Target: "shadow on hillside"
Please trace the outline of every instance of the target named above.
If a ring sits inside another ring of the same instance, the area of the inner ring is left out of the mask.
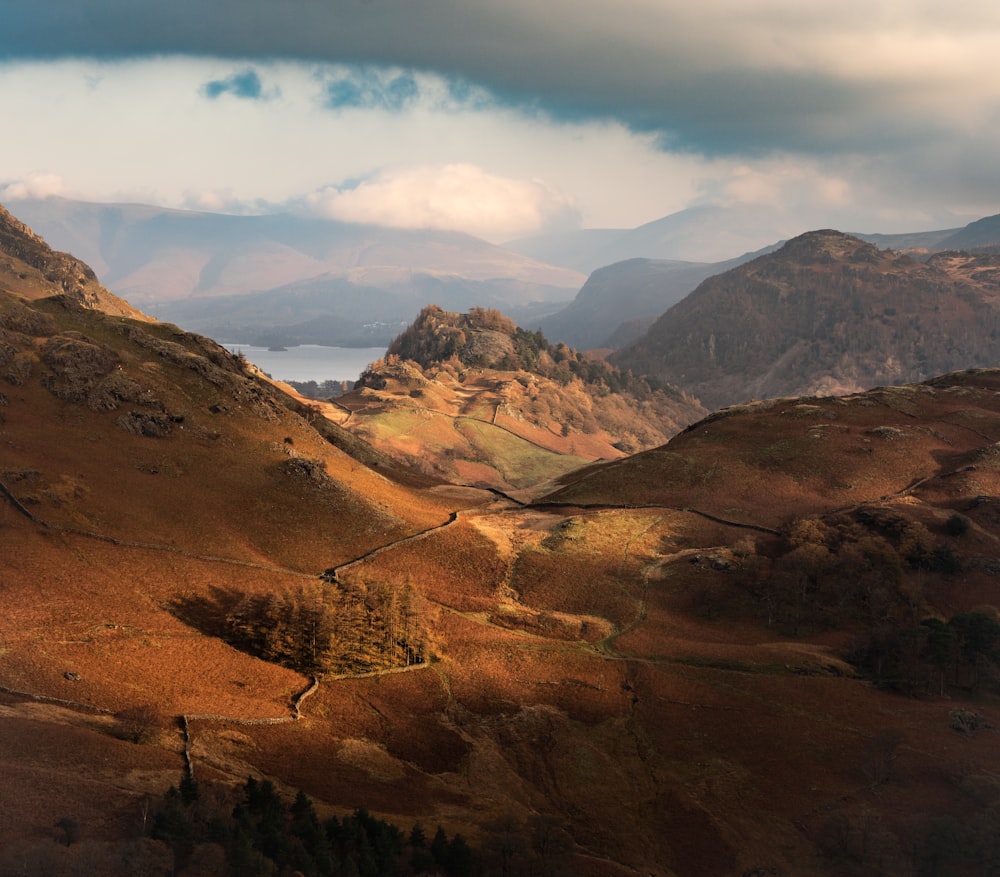
[[[167,604],[167,610],[182,622],[204,634],[230,641],[228,620],[234,611],[247,596],[242,592],[232,588],[211,587],[208,595],[192,595],[176,597]]]

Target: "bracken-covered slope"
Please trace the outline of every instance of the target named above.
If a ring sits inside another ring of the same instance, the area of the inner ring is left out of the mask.
[[[546,500],[529,506],[407,474],[261,381],[222,348],[172,327],[107,316],[60,296],[28,300],[4,291],[0,303],[0,579],[5,609],[0,615],[0,873],[217,874],[230,870],[239,846],[222,829],[248,776],[272,781],[288,802],[303,789],[325,817],[363,808],[409,831],[416,822],[468,838],[480,873],[682,876],[992,873],[998,865],[1000,751],[997,747],[1000,535],[1000,375],[977,371],[841,399],[792,399],[738,409],[700,422],[660,449],[576,474]],[[156,815],[159,800],[190,771],[203,791],[184,811],[191,836]]]
[[[961,368],[995,366],[998,353],[1000,262],[996,256],[950,252],[936,254],[925,262],[878,248],[837,231],[818,231],[795,238],[777,251],[707,280],[659,319],[642,339],[611,357],[618,366],[671,382],[699,398],[709,408],[782,395],[853,392],[880,385],[914,382]]]

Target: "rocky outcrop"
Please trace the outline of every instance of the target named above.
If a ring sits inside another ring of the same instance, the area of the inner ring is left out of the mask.
[[[33,289],[33,297],[61,296],[66,302],[116,316],[148,322],[153,320],[101,285],[94,271],[83,262],[68,254],[53,250],[46,242],[0,205],[0,260],[5,260],[4,269],[26,283],[18,285],[22,293]]]

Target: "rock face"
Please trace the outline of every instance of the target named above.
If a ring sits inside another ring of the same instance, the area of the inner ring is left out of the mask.
[[[924,262],[890,251],[884,251],[844,233],[827,230],[800,235],[779,250],[703,282],[692,294],[665,313],[640,340],[611,358],[619,367],[671,382],[698,397],[707,407],[716,408],[757,398],[853,392],[874,386],[916,382],[951,370],[996,365],[1000,327],[1000,256],[942,251]]]
[[[60,295],[84,307],[112,315],[147,321],[152,320],[103,287],[90,267],[72,256],[51,249],[48,244],[0,205],[0,279],[5,280],[4,287],[31,299]]]

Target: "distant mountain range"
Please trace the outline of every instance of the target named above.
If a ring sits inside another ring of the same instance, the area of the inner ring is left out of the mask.
[[[289,215],[236,216],[178,211],[143,205],[97,204],[55,198],[17,202],[17,213],[57,249],[73,252],[92,266],[108,289],[154,316],[222,340],[282,347],[305,343],[351,346],[386,346],[429,303],[459,313],[474,307],[495,307],[529,330],[541,328],[549,339],[581,349],[624,346],[636,340],[661,315],[706,279],[780,246],[779,242],[802,232],[789,213],[777,207],[699,207],[681,211],[633,229],[593,229],[516,241],[500,247],[457,232],[398,230]],[[914,233],[858,235],[879,247],[924,252],[1000,245],[1000,217],[988,217],[963,228]]]
[[[779,236],[778,230],[789,227],[779,222],[780,212],[700,208],[679,213],[631,231],[598,233],[584,232],[560,236],[558,248],[553,237],[524,243],[521,252],[556,263],[593,271],[573,302],[561,310],[537,319],[537,324],[549,338],[560,340],[579,348],[621,348],[638,339],[659,316],[690,293],[702,281],[779,248],[784,238],[800,234],[803,229]],[[951,249],[978,250],[1000,247],[1000,214],[973,222],[964,228],[897,234],[854,234],[858,238],[884,249],[902,250],[920,256]],[[724,252],[735,253],[724,261],[684,261]],[[737,238],[745,244],[757,243],[754,252],[741,252],[734,246]],[[762,223],[757,231],[735,232],[731,229],[747,228],[755,217]],[[728,249],[719,245],[720,240],[727,242]],[[761,241],[778,241],[764,246]]]
[[[604,266],[635,258],[706,263],[720,263],[741,258],[805,232],[801,219],[779,206],[744,206],[704,206],[689,208],[630,229],[583,229],[559,234],[530,237],[508,242],[506,247],[540,261],[589,273]],[[980,246],[1000,241],[1000,231],[996,219],[981,220],[967,227],[907,233],[870,234],[851,229],[849,220],[827,215],[822,224],[845,227],[858,237],[885,248],[900,249],[925,248],[931,250]]]
[[[318,343],[363,346],[387,344],[429,301],[464,310],[476,306],[502,306],[511,316],[528,320],[570,301],[586,277],[574,270],[544,265],[522,255],[457,232],[399,230],[288,215],[236,216],[180,211],[142,205],[96,204],[54,198],[16,203],[17,213],[55,248],[72,252],[91,265],[109,289],[152,314],[218,338],[265,344]]]
[[[585,229],[553,235],[546,235],[514,240],[504,246],[543,262],[577,269],[588,274],[598,268],[634,258],[711,263],[726,261],[802,232],[797,220],[779,208],[702,206],[683,210],[631,229]]]
[[[753,258],[754,253],[725,262],[707,263],[634,258],[594,270],[571,304],[555,313],[540,317],[535,324],[550,338],[559,340],[583,350],[611,347],[622,347],[641,336],[659,315],[686,296],[703,280]]]

